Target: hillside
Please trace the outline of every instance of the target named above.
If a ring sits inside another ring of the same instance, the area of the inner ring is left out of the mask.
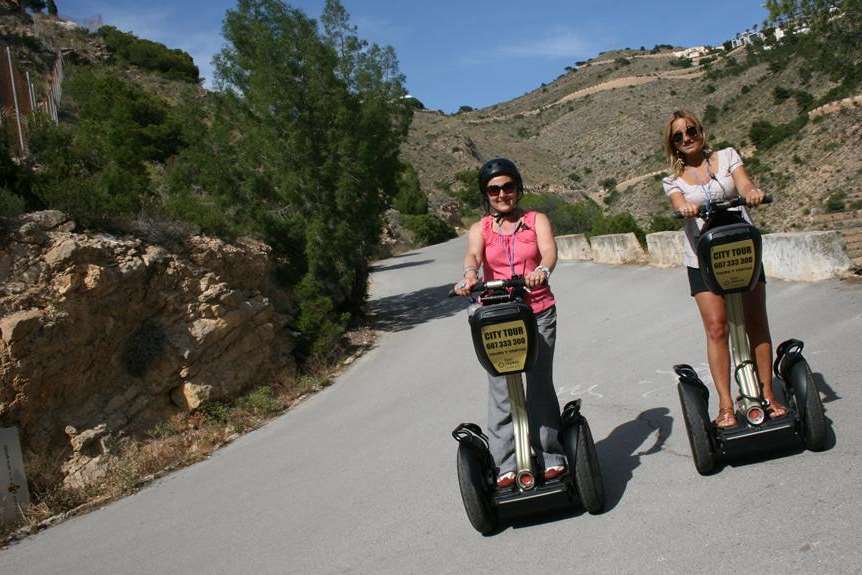
[[[777,197],[776,206],[758,211],[758,222],[770,232],[836,228],[835,216],[825,215],[829,210],[841,212],[844,222],[857,220],[862,199],[857,181],[862,172],[862,156],[857,152],[862,136],[862,108],[858,103],[841,106],[839,110],[817,110],[798,132],[767,149],[758,150],[751,142],[751,124],[762,119],[776,126],[794,121],[817,104],[839,83],[815,71],[798,56],[779,63],[767,52],[741,48],[727,54],[720,50],[687,66],[667,50],[654,54],[622,50],[593,59],[519,98],[478,110],[449,115],[428,111],[417,111],[404,154],[418,172],[423,189],[439,204],[459,172],[476,168],[483,160],[499,155],[514,158],[523,169],[528,190],[558,195],[573,203],[589,196],[609,213],[631,213],[647,231],[652,216],[666,214],[669,209],[659,181],[666,167],[660,148],[660,131],[667,116],[673,109],[690,109],[705,119],[711,142],[739,148],[760,186]]]

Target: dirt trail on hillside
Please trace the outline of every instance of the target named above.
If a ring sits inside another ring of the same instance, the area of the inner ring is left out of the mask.
[[[814,109],[809,112],[809,118],[813,118],[837,112],[841,110],[857,107],[862,107],[862,94],[845,98],[844,99],[828,103],[824,105]]]
[[[467,124],[481,124],[527,116],[537,115],[542,112],[556,106],[594,94],[610,90],[641,85],[657,81],[661,79],[686,80],[696,79],[705,73],[698,69],[684,69],[658,73],[647,76],[630,76],[606,81],[571,93],[551,103],[533,110],[495,116],[472,120],[467,120]]]
[[[617,184],[616,188],[621,191],[626,189],[642,181],[650,178],[657,175],[664,175],[668,173],[668,170],[663,169],[660,170],[630,178],[621,182]]]

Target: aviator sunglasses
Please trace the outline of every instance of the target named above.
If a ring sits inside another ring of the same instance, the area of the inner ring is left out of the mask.
[[[692,139],[697,139],[700,135],[700,130],[695,126],[688,126],[685,131],[685,135]],[[684,135],[682,131],[678,131],[673,134],[672,139],[675,144],[679,144],[683,142],[684,138]]]
[[[504,191],[508,194],[510,194],[516,191],[517,187],[516,183],[512,180],[501,185],[490,185],[486,186],[486,192],[489,196],[493,197],[497,197],[500,193]]]

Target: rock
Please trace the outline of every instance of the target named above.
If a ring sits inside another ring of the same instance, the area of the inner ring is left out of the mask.
[[[62,212],[54,210],[47,210],[43,211],[30,213],[20,216],[20,220],[24,222],[30,223],[45,231],[49,231],[54,230],[60,227],[64,227],[64,231],[71,231],[75,224]],[[68,229],[69,225],[71,223],[71,229]]]
[[[205,401],[209,399],[212,393],[212,386],[206,385],[201,385],[189,382],[183,382],[179,387],[175,388],[171,391],[171,399],[174,404],[181,409],[188,412],[195,410]]]
[[[24,339],[39,328],[42,322],[44,316],[44,312],[38,309],[32,309],[13,313],[0,319],[0,336],[4,342],[8,345]]]

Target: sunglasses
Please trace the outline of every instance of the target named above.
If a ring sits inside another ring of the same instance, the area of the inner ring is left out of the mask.
[[[685,135],[692,139],[697,139],[700,135],[700,130],[695,126],[688,126],[685,131]],[[673,133],[672,139],[675,144],[679,144],[683,142],[684,138],[684,133],[680,131]]]
[[[501,192],[505,192],[508,194],[514,193],[518,187],[514,181],[510,181],[500,185],[488,185],[485,189],[487,194],[492,197],[497,197]]]

